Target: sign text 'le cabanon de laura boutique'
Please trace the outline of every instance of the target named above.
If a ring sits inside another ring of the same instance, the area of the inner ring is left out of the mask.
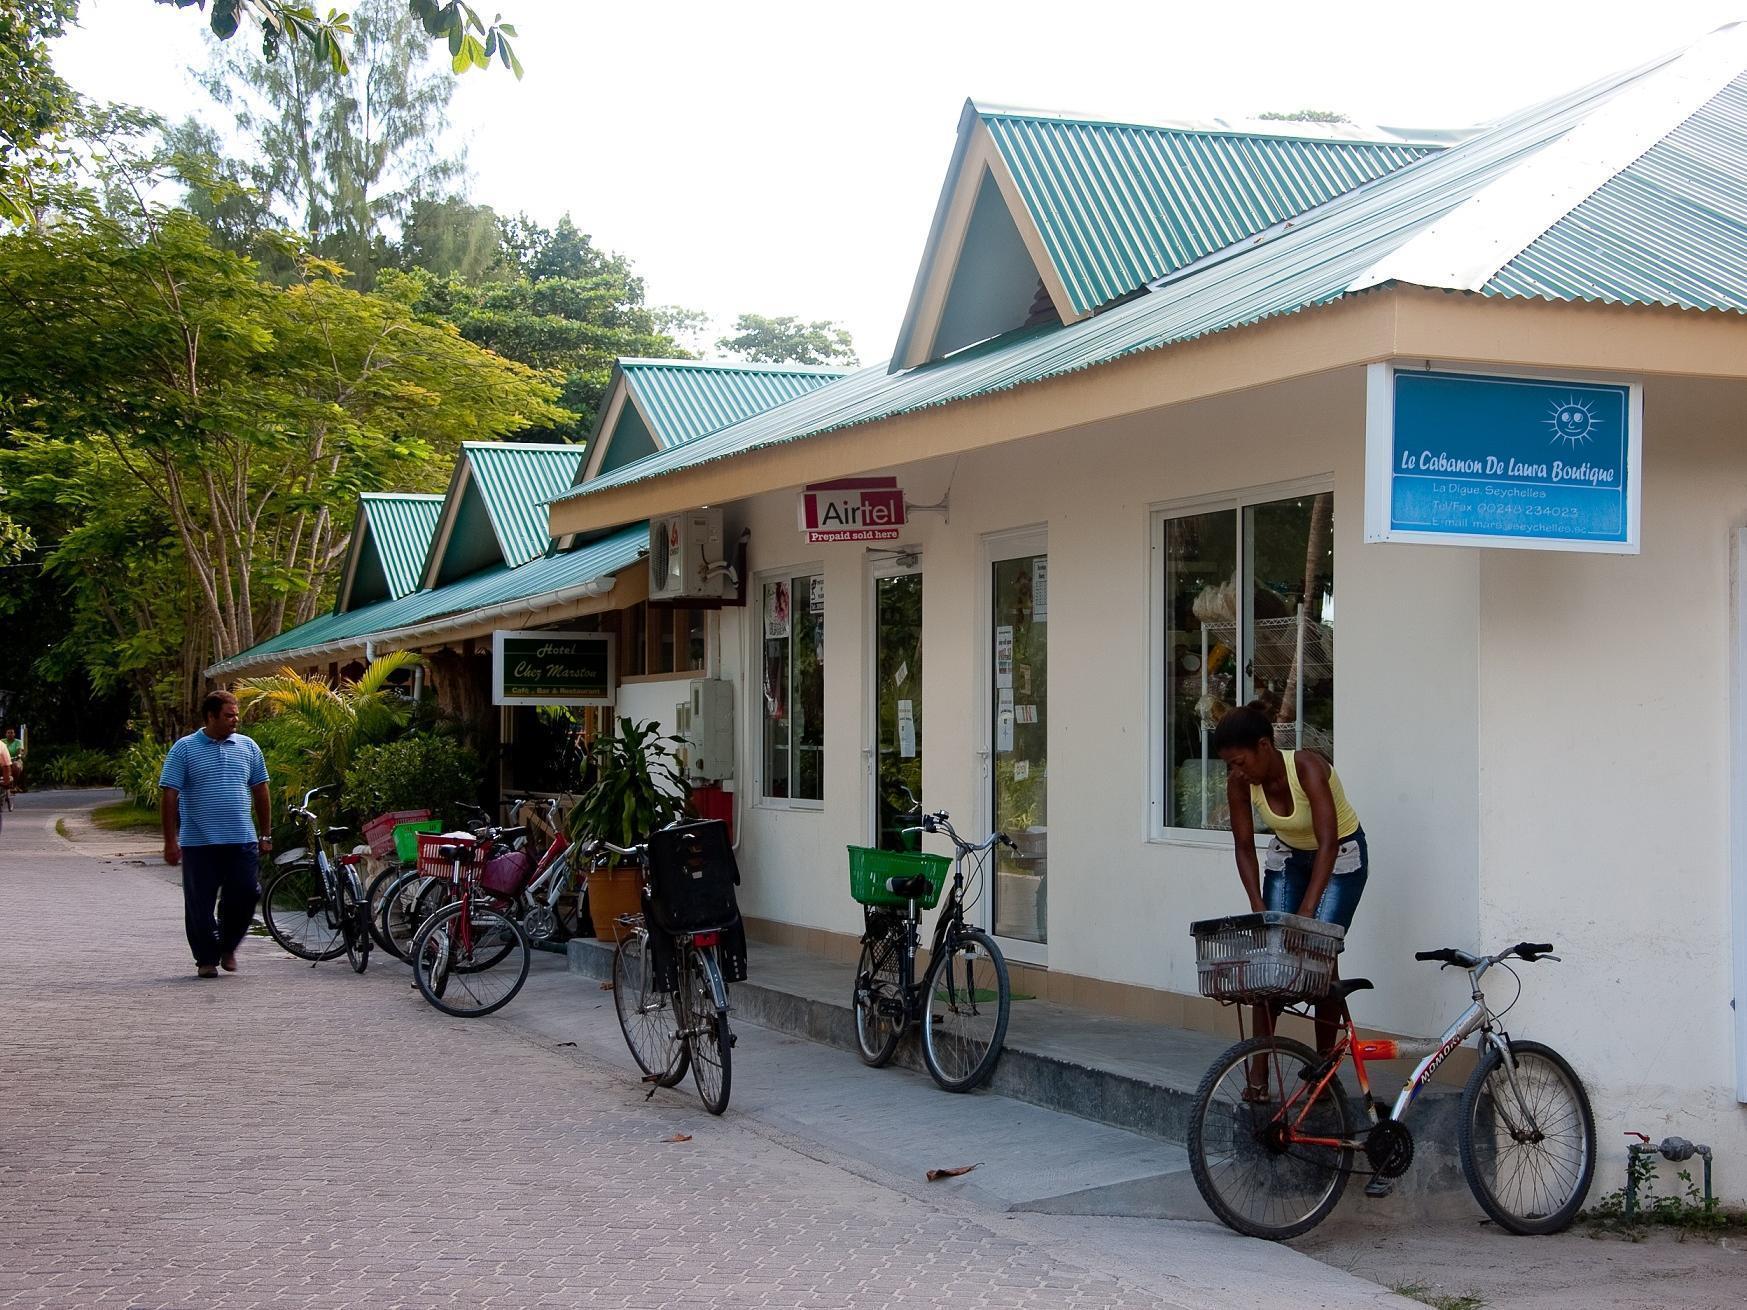
[[[808,542],[897,540],[906,521],[905,496],[894,476],[846,479],[809,485],[801,493],[798,506],[799,527],[805,532]]]
[[[1381,364],[1371,366],[1368,407],[1366,540],[1636,554],[1639,548],[1642,391],[1638,384],[1398,369]]]

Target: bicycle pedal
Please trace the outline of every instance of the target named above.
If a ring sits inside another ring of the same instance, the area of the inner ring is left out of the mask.
[[[1386,1199],[1392,1194],[1394,1186],[1394,1180],[1374,1175],[1365,1185],[1364,1192],[1367,1197],[1373,1199]]]

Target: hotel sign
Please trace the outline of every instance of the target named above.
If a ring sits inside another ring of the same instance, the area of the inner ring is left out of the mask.
[[[904,494],[895,476],[845,479],[809,485],[801,493],[798,505],[799,526],[809,542],[897,540],[907,520]]]
[[[1400,369],[1380,363],[1370,367],[1368,387],[1366,541],[1636,554],[1639,550],[1642,396],[1639,384]]]
[[[615,651],[613,634],[578,632],[498,631],[493,633],[492,660],[493,705],[612,706],[615,688]]]

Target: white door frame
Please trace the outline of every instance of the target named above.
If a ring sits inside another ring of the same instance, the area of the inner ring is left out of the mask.
[[[863,751],[864,779],[863,786],[864,830],[869,846],[878,846],[877,761],[878,739],[877,705],[879,694],[877,658],[878,619],[877,600],[877,581],[884,578],[925,573],[921,549],[902,546],[867,554],[864,583],[863,696]],[[926,635],[923,654],[926,659]]]
[[[973,841],[990,833],[994,823],[993,748],[995,731],[993,671],[993,566],[1000,561],[1034,555],[1048,555],[1048,524],[1036,524],[984,535],[982,542],[980,575],[978,583],[977,674],[974,683],[978,688],[982,707],[980,744],[975,751],[975,772],[978,777],[979,819],[975,833],[960,833]],[[1019,962],[1044,967],[1048,965],[1048,944],[996,936],[1004,955]],[[994,936],[995,852],[990,852],[988,884],[978,906],[979,923]]]
[[[1747,527],[1737,527],[1733,535],[1731,558],[1731,608],[1732,614],[1731,671],[1730,849],[1733,999],[1737,1101],[1747,1103],[1747,800],[1742,789],[1747,788]]]

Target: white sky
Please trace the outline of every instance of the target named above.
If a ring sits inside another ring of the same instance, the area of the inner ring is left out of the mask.
[[[566,211],[603,246],[632,257],[655,304],[676,303],[712,313],[720,335],[740,311],[834,319],[851,329],[864,363],[884,359],[895,339],[966,96],[1029,107],[1086,110],[1139,120],[1246,116],[1268,110],[1334,109],[1365,123],[1451,127],[1483,121],[1641,62],[1747,12],[1747,0],[1466,0],[1458,4],[1389,3],[1201,5],[1084,0],[849,4],[672,0],[660,5],[563,0],[475,0],[482,12],[499,5],[520,30],[521,83],[498,66],[461,77],[451,114],[470,150],[470,199],[551,223]],[[208,106],[184,70],[204,61],[204,15],[136,0],[83,0],[83,25],[56,50],[58,68],[86,95],[142,105],[174,119]]]

